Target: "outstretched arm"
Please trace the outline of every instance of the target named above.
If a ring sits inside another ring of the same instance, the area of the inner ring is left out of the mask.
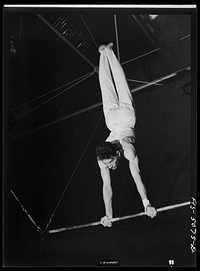
[[[129,165],[130,171],[136,185],[137,189],[139,193],[144,206],[144,211],[145,209],[146,214],[152,218],[155,216],[156,216],[156,209],[153,207],[151,205],[147,197],[147,194],[146,189],[142,181],[140,173],[139,166],[138,158],[136,154],[135,150],[133,146],[128,147],[128,145],[127,145],[124,152],[124,155],[127,160],[129,160]]]
[[[113,217],[112,202],[112,198],[113,192],[112,194],[111,180],[109,168],[104,165],[103,164],[101,161],[98,161],[99,167],[100,167],[100,171],[103,182],[103,197],[105,209],[105,215],[101,220],[102,225],[106,227],[111,227],[112,225],[111,220]]]
[[[106,169],[101,169],[101,175],[103,182],[103,197],[105,208],[105,212],[106,216],[107,216],[111,219],[113,218],[112,201],[112,189],[111,185],[110,172],[108,168],[104,168]]]
[[[143,202],[146,198],[147,200],[147,194],[146,189],[142,181],[139,169],[138,162],[138,158],[136,155],[134,158],[128,159],[129,161],[129,166],[131,174],[134,180],[138,191]]]

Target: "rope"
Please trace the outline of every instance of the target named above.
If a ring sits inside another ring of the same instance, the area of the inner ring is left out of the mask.
[[[95,71],[92,72],[88,75],[84,77],[84,78],[73,84],[69,87],[66,89],[65,89],[59,93],[50,98],[36,106],[22,114],[17,117],[13,120],[11,121],[13,122],[28,114],[41,106],[52,100],[65,92],[76,85],[83,81],[89,77],[94,74]]]
[[[69,227],[61,228],[59,229],[49,230],[49,233],[56,233],[60,232],[65,231],[76,229],[84,228],[94,226],[100,225],[101,223],[100,221],[96,221],[98,222],[89,223],[81,225]],[[161,212],[177,208],[185,206],[190,204],[190,201],[182,203],[163,207],[157,209],[157,212]],[[145,212],[141,212],[136,214],[124,216],[111,219],[111,223],[124,220],[141,216],[146,215],[146,213]]]
[[[118,60],[120,63],[120,59],[119,44],[118,34],[117,25],[117,21],[116,14],[114,14],[114,18],[115,30],[116,39],[117,49]]]
[[[49,92],[39,96],[30,100],[26,102],[11,109],[11,111],[13,111],[22,107],[30,103],[46,96],[62,88],[75,82],[88,75],[92,73],[90,71],[90,73],[80,76],[80,77],[73,80],[72,81],[65,84],[52,90]]]
[[[81,18],[86,28],[90,35],[90,36],[92,39],[97,49],[98,49],[98,46],[93,36],[86,23],[82,15],[80,15]]]
[[[94,134],[95,133],[98,126],[103,115],[103,113],[102,113],[92,133],[87,143],[85,148],[84,149],[80,158],[71,176],[68,183],[67,184],[58,202],[49,220],[44,231],[45,233],[52,221],[52,219],[62,200],[72,180],[77,170],[79,165],[80,165],[80,161],[81,162],[84,155],[91,141]]]
[[[41,231],[41,228],[37,226],[37,224],[35,222],[24,207],[19,200],[12,190],[10,190],[10,191],[20,205],[23,212],[24,211],[25,212],[31,221],[37,229],[37,231]]]

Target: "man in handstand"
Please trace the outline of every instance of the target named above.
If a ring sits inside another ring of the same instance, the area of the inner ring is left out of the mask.
[[[105,208],[105,216],[101,218],[101,224],[105,227],[111,227],[112,225],[113,212],[112,205],[112,193],[110,169],[114,170],[117,168],[120,158],[124,156],[129,162],[129,166],[131,174],[134,180],[142,201],[146,215],[152,218],[156,216],[157,211],[150,203],[147,197],[147,193],[144,185],[141,179],[139,167],[138,163],[139,163],[135,148],[134,147],[135,137],[134,128],[136,120],[135,111],[133,105],[133,99],[126,80],[125,74],[112,49],[113,44],[111,42],[108,46],[103,45],[99,47],[100,56],[99,69],[99,79],[103,104],[103,110],[106,124],[111,133],[105,142],[99,144],[96,149],[97,159],[103,183],[103,197]]]

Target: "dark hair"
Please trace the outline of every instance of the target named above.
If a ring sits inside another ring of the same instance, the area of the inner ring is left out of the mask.
[[[97,156],[100,160],[109,159],[114,156],[116,156],[117,150],[117,149],[116,145],[111,143],[112,142],[102,142],[104,143],[99,143],[96,148],[96,154]]]

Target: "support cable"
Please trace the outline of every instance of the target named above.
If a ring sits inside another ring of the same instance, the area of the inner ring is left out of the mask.
[[[83,81],[89,77],[94,74],[95,71],[92,72],[88,75],[86,76],[82,79],[72,85],[66,89],[63,90],[59,93],[48,99],[36,106],[22,114],[17,117],[13,120],[11,121],[13,122],[28,114],[41,106],[52,100],[65,92],[76,85]]]
[[[64,190],[55,208],[47,223],[45,230],[42,232],[44,233],[46,232],[52,221],[52,219],[62,200],[71,182],[79,166],[86,151],[95,133],[100,122],[103,115],[103,113],[102,113],[92,133],[87,143],[77,164]]]
[[[91,74],[91,73],[92,72],[88,73],[79,77],[80,78],[77,78],[65,84],[50,91],[49,92],[39,96],[30,100],[26,102],[11,109],[11,111],[14,111],[22,107],[35,101],[48,95],[54,92],[55,92],[60,89],[67,86],[68,85],[69,85]]]
[[[21,203],[15,194],[11,189],[10,191],[19,204],[20,204],[22,211],[24,211],[27,215],[31,221],[37,229],[37,231],[41,231],[41,228],[37,226],[37,225],[30,215]]]

